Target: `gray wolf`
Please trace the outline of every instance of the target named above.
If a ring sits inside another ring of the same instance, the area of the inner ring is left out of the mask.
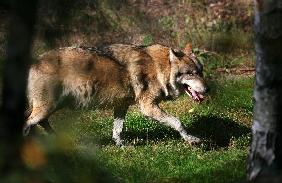
[[[178,131],[183,139],[190,144],[200,143],[200,139],[187,133],[179,119],[163,111],[158,105],[163,100],[177,98],[181,93],[185,92],[197,101],[202,101],[207,88],[203,78],[203,67],[192,52],[191,45],[187,45],[184,50],[178,50],[157,44],[149,46],[139,46],[120,44],[113,44],[108,46],[98,47],[67,47],[49,51],[39,57],[39,62],[31,66],[28,79],[27,94],[29,105],[28,116],[23,131],[24,135],[28,134],[31,127],[39,123],[47,132],[54,132],[48,122],[48,117],[54,112],[59,109],[65,98],[70,97],[80,106],[85,106],[92,105],[101,106],[105,105],[112,108],[114,113],[113,132],[112,137],[117,145],[123,145],[121,134],[126,113],[129,106],[134,104],[138,105],[142,114],[163,124],[169,126]]]

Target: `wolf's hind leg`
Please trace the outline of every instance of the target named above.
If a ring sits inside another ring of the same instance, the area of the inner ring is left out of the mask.
[[[113,132],[112,137],[115,142],[117,146],[124,146],[123,141],[121,137],[121,133],[123,128],[123,124],[125,120],[126,113],[128,109],[129,105],[123,105],[119,106],[116,106],[114,109],[114,115]]]
[[[31,127],[41,122],[44,122],[44,120],[47,120],[54,108],[50,105],[42,103],[38,103],[35,105],[33,105],[33,107],[32,111],[25,124],[23,128],[23,135],[26,136],[29,134],[30,130]],[[44,126],[43,128],[45,129]]]
[[[194,144],[198,144],[200,141],[200,139],[194,136],[187,134],[186,130],[184,128],[179,119],[166,113],[157,106],[159,105],[154,104],[151,102],[140,102],[140,105],[141,111],[144,115],[149,117],[162,123],[166,125],[171,127],[179,132],[182,138],[187,142],[192,145]]]
[[[31,112],[29,116],[28,117],[23,129],[23,136],[27,136],[30,130],[30,127],[35,126],[33,125],[40,124],[47,132],[51,132],[53,131],[51,127],[48,122],[48,118],[55,110],[57,106],[59,98],[59,94],[55,92],[55,86],[47,88],[48,87],[42,87],[41,90],[38,89],[33,92],[32,95],[30,93],[29,98],[30,106],[32,106]]]
[[[27,119],[25,124],[23,128],[23,136],[27,136],[29,132],[31,127],[39,123],[43,126],[43,128],[47,130],[47,132],[50,131],[50,125],[46,123],[48,123],[48,118],[55,110],[62,92],[62,88],[57,79],[56,75],[45,74],[41,72],[34,69],[31,69],[29,76],[28,87],[28,98],[31,112]]]

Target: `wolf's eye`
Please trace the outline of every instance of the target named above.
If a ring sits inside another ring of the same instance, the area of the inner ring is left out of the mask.
[[[176,77],[179,77],[183,74],[179,72],[178,72],[176,75]]]
[[[186,73],[190,76],[194,75],[195,74],[191,71],[187,71]]]

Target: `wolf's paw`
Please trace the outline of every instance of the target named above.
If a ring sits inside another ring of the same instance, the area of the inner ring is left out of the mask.
[[[116,146],[121,147],[121,148],[125,147],[124,142],[123,140],[119,139],[120,140],[115,139],[114,141],[115,141]]]
[[[189,145],[193,146],[198,145],[202,142],[200,138],[190,135],[187,135],[184,139]]]

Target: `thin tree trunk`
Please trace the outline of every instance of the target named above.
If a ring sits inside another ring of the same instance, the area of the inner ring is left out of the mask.
[[[8,5],[11,15],[8,38],[7,53],[7,57],[4,64],[2,99],[1,113],[0,132],[0,148],[1,158],[0,171],[2,174],[6,174],[23,167],[23,165],[20,156],[20,147],[22,140],[22,129],[24,122],[25,105],[26,103],[25,99],[26,97],[25,93],[26,89],[27,72],[30,62],[30,55],[35,18],[37,0],[30,0],[26,1],[20,0],[11,0]]]
[[[256,78],[254,96],[254,120],[252,128],[252,142],[249,155],[248,170],[248,178],[253,181],[260,182],[282,182],[281,176],[282,164],[282,83],[282,0],[255,0],[255,38],[256,60]]]

